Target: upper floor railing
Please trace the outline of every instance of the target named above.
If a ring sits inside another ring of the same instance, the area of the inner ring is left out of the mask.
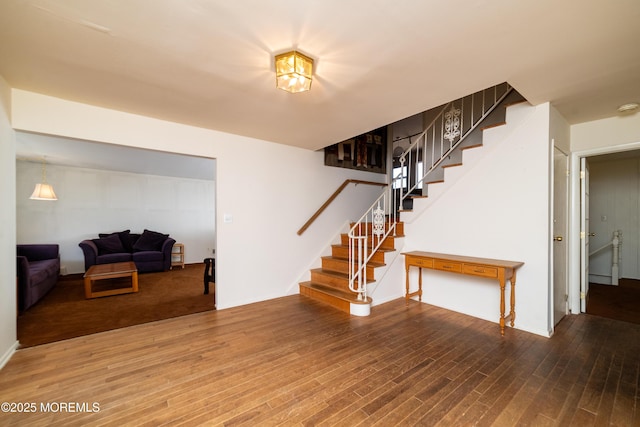
[[[448,159],[452,153],[471,133],[506,97],[513,89],[509,84],[503,83],[448,103],[437,112],[423,132],[416,137],[414,141],[399,158],[400,166],[400,172],[393,180],[393,188],[399,189],[399,202],[401,207],[404,200],[418,190],[423,188],[425,178]]]

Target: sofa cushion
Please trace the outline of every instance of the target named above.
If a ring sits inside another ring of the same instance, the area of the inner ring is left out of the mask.
[[[162,245],[169,235],[156,232],[145,229],[143,233],[133,246],[134,251],[138,252],[143,251],[158,251],[162,250]]]
[[[142,251],[138,252],[133,252],[133,262],[150,262],[163,261],[164,257],[163,253],[159,251]]]
[[[139,238],[140,238],[141,234],[137,233],[130,233],[128,237],[128,245],[129,246],[125,245],[125,248],[129,247],[131,248],[130,252],[134,252],[134,251],[133,247]]]
[[[99,237],[102,238],[108,237],[113,235],[117,235],[121,242],[125,252],[133,252],[133,245],[131,237],[130,230],[123,230],[125,231],[110,233],[99,233]]]
[[[58,275],[59,261],[56,259],[49,259],[51,260],[34,261],[29,263],[29,285],[37,284],[47,280],[46,279],[50,277],[54,277]]]
[[[121,240],[117,233],[116,233],[97,239],[93,239],[93,241],[97,247],[99,255],[119,253],[126,252]]]
[[[102,264],[122,262],[131,261],[132,257],[131,253],[123,252],[119,253],[99,255],[96,259],[96,264]]]

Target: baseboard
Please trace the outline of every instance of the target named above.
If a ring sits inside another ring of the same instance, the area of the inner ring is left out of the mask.
[[[7,349],[7,350],[2,356],[0,359],[0,370],[3,368],[13,355],[18,348],[19,346],[19,342],[15,340],[15,343]]]

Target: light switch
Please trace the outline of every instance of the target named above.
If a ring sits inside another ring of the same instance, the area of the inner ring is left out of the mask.
[[[225,223],[232,223],[233,221],[233,219],[232,214],[225,213],[223,217],[224,224]]]

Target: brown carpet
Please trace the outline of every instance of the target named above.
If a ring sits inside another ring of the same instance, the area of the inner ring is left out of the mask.
[[[620,279],[618,286],[594,284],[589,284],[589,296],[587,306],[587,313],[607,318],[640,324],[640,281],[632,279]]]
[[[213,291],[215,287],[211,283],[209,295],[203,295],[203,284],[204,264],[191,264],[182,269],[176,269],[165,272],[139,274],[139,292],[85,300],[82,275],[72,275],[61,278],[56,286],[40,301],[17,318],[17,331],[18,339],[22,347],[28,347],[114,329],[215,309]],[[130,279],[113,279],[101,286],[126,287],[130,285]],[[99,290],[94,284],[94,290]]]

